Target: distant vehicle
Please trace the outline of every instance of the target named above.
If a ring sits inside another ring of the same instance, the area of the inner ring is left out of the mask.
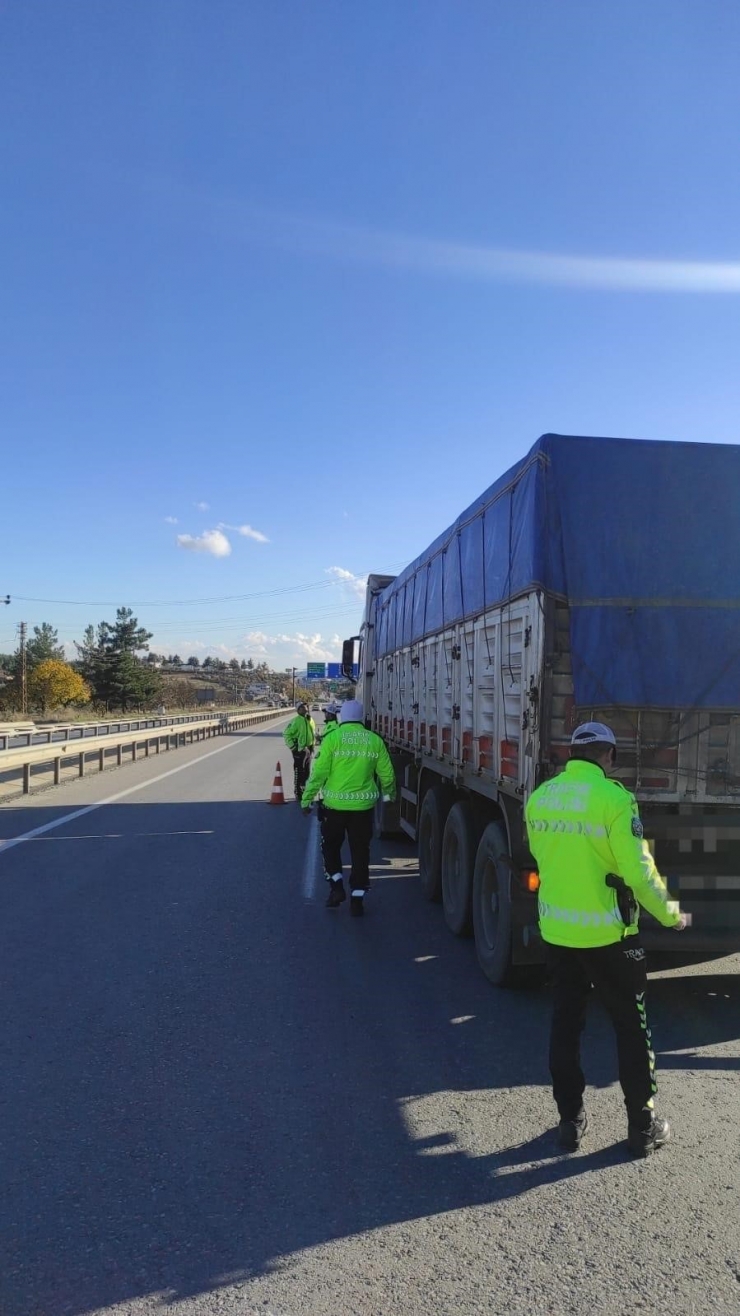
[[[640,917],[645,942],[666,951],[724,953],[740,950],[740,518],[740,446],[545,435],[522,460],[493,484],[397,578],[370,575],[360,638],[357,691],[370,725],[388,741],[400,788],[398,803],[376,808],[380,835],[401,830],[418,842],[421,892],[443,904],[446,923],[456,935],[474,934],[480,968],[494,984],[508,981],[512,966],[542,962],[535,874],[522,819],[526,800],[539,783],[557,774],[568,759],[571,733],[579,723],[596,719],[612,727],[618,739],[617,778],[636,795],[656,864],[694,923],[678,938],[666,937],[646,913]],[[352,673],[358,636],[343,646],[342,670]]]

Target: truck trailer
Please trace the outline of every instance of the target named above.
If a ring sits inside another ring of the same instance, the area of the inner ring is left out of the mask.
[[[446,923],[457,936],[473,934],[480,967],[493,983],[504,985],[544,958],[537,922],[537,876],[527,845],[523,814],[529,793],[566,764],[572,730],[582,721],[597,720],[612,726],[618,741],[617,777],[635,793],[656,863],[693,922],[680,941],[681,950],[720,954],[740,950],[740,446],[546,434],[525,457],[498,479],[397,577],[370,575],[360,634],[344,642],[343,669],[359,660],[358,693],[369,725],[387,741],[399,782],[398,802],[377,806],[378,835],[405,834],[418,844],[420,887],[427,900],[442,902]],[[643,911],[641,925],[646,943],[677,950]]]

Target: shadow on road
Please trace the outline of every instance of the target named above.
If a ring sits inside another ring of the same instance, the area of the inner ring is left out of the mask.
[[[546,1087],[547,991],[497,992],[479,975],[471,944],[452,939],[438,912],[420,899],[411,862],[400,877],[379,854],[367,918],[359,923],[300,896],[306,825],[296,808],[229,801],[170,805],[114,804],[1,857],[0,980],[5,1008],[0,1035],[0,1109],[3,1179],[1,1308],[14,1316],[73,1316],[156,1293],[173,1302],[288,1265],[294,1252],[381,1226],[517,1196],[546,1183],[602,1170],[625,1158],[620,1146],[568,1158],[557,1154],[550,1130],[509,1147],[499,1103],[516,1101],[516,1089]],[[738,978],[711,975],[656,980],[651,986],[653,1026],[659,1051],[672,1052],[738,1037]],[[459,1146],[456,1126],[423,1134],[412,1118],[414,1103],[461,1092],[477,1094],[480,1127],[495,1150],[473,1155]],[[588,1080],[599,1085],[614,1082],[613,1042],[598,1019],[587,1041]],[[696,1058],[672,1054],[663,1063],[699,1067]]]

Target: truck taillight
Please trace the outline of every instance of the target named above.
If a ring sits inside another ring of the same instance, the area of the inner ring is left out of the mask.
[[[520,870],[520,876],[521,882],[524,889],[532,893],[536,893],[538,891],[540,884],[539,874],[533,870]]]

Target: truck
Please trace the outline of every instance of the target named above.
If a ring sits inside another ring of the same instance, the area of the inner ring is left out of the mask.
[[[439,901],[452,934],[473,935],[480,967],[493,984],[510,984],[544,959],[537,919],[538,877],[527,846],[523,806],[538,784],[563,769],[574,727],[587,720],[606,722],[618,738],[617,778],[637,796],[647,841],[674,897],[693,918],[680,949],[718,955],[740,950],[740,446],[546,434],[397,576],[369,575],[362,625],[343,645],[343,671],[359,661],[356,695],[364,704],[367,723],[387,741],[400,785],[396,804],[377,805],[377,834],[408,836],[419,848],[419,885],[426,900]],[[644,912],[640,921],[646,943],[677,950]]]

